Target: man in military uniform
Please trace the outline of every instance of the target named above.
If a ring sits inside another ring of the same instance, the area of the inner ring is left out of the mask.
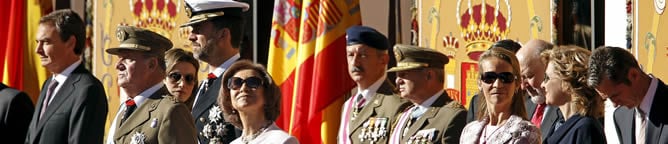
[[[372,28],[363,26],[353,26],[347,30],[347,45],[346,49],[348,69],[351,77],[357,84],[357,88],[352,91],[354,95],[345,102],[343,108],[338,136],[338,143],[342,144],[377,143],[387,143],[390,127],[395,115],[409,104],[407,101],[402,99],[394,93],[395,86],[386,79],[386,69],[389,59],[388,53],[389,43],[386,37]]]
[[[201,83],[196,94],[192,110],[192,116],[195,120],[195,124],[199,141],[202,144],[213,142],[229,143],[241,135],[241,131],[230,124],[224,121],[220,108],[216,102],[221,85],[221,77],[225,70],[240,58],[239,50],[242,39],[244,24],[244,19],[241,14],[249,9],[249,5],[245,3],[231,0],[185,0],[187,16],[191,19],[181,27],[191,26],[192,30],[189,39],[192,43],[194,57],[206,63],[209,67],[209,73],[207,79]]]
[[[396,81],[399,91],[401,97],[407,99],[414,104],[412,107],[406,109],[398,115],[399,117],[393,129],[389,140],[391,144],[425,142],[434,143],[459,143],[461,133],[466,124],[466,111],[461,104],[452,100],[443,89],[444,87],[444,65],[448,63],[448,58],[443,54],[433,49],[406,45],[396,45],[394,48],[395,55],[398,62],[396,67],[391,68],[388,72],[396,72],[397,76]]]
[[[165,76],[165,66],[164,53],[173,46],[170,40],[154,32],[144,29],[128,26],[118,26],[116,35],[121,44],[119,47],[107,49],[106,52],[118,56],[119,60],[116,64],[116,68],[118,72],[118,85],[122,91],[129,98],[121,106],[112,123],[107,138],[107,143],[116,143],[120,144],[133,143],[177,143],[190,144],[197,143],[193,121],[185,104],[177,102],[176,97],[171,96],[162,82]]]

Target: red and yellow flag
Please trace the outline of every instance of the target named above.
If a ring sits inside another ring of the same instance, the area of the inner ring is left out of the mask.
[[[272,27],[272,36],[269,53],[268,70],[276,82],[281,87],[282,97],[281,114],[276,122],[279,126],[298,138],[301,143],[336,143],[336,135],[339,126],[341,107],[344,101],[343,95],[347,93],[354,87],[354,83],[350,78],[347,72],[345,49],[345,31],[349,26],[361,24],[360,7],[358,0],[348,0],[344,1],[338,0],[279,0],[275,3]]]
[[[3,62],[0,65],[1,70],[0,73],[0,80],[7,85],[22,90],[23,88],[23,56],[25,45],[25,33],[24,29],[25,25],[25,2],[21,1],[3,1],[0,5],[0,9],[2,22],[0,22],[0,58]]]

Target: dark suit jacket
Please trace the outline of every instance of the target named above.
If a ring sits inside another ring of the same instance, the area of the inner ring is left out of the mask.
[[[563,116],[558,107],[554,107],[549,105],[547,105],[545,109],[547,112],[543,115],[543,119],[540,127],[541,131],[541,138],[544,142],[546,139],[553,130],[558,121],[563,121]],[[537,105],[531,101],[530,97],[528,95],[525,101],[525,106],[526,108],[529,121],[531,120],[536,109]]]
[[[477,120],[477,116],[479,109],[479,95],[477,94],[475,94],[471,99],[469,103],[469,106],[467,114],[467,121],[465,122],[469,123],[473,121]]]
[[[571,117],[553,133],[549,137],[545,138],[547,139],[543,144],[598,144],[602,144],[607,143],[605,137],[602,126],[597,119],[590,117],[586,117],[578,115],[575,115]]]
[[[217,105],[217,99],[219,92],[221,88],[222,78],[216,78],[209,86],[208,90],[196,100],[195,106],[193,108],[191,113],[195,121],[195,126],[197,130],[197,136],[201,144],[208,144],[210,139],[205,138],[201,133],[205,125],[211,122],[209,118],[210,109]],[[229,143],[241,135],[241,131],[229,123],[224,125],[225,129],[228,129],[222,137],[223,143]],[[225,119],[220,119],[223,121]]]
[[[108,104],[104,88],[100,81],[81,65],[79,65],[72,72],[61,86],[58,92],[54,94],[52,100],[43,116],[43,118],[39,119],[40,110],[41,110],[48,84],[52,79],[45,81],[37,103],[26,139],[26,143],[47,143],[51,144],[78,143],[91,144],[93,143],[98,144],[103,142],[105,122],[108,111]]]
[[[196,132],[193,123],[193,118],[189,115],[189,111],[184,104],[177,101],[176,97],[170,96],[166,88],[164,86],[146,99],[141,106],[136,109],[121,126],[118,120],[115,126],[117,128],[114,134],[114,142],[117,144],[130,144],[133,140],[133,136],[142,135],[144,136],[143,142],[148,143],[197,144]]]
[[[668,109],[668,104],[667,106],[668,98],[667,96],[668,92],[668,86],[664,85],[666,84],[660,80],[659,80],[656,92],[651,107],[649,117],[649,121],[647,121],[647,128],[645,134],[646,143],[651,144],[668,144],[668,126],[665,124],[668,124],[668,115],[666,115],[664,110]],[[619,107],[614,113],[614,121],[619,139],[622,144],[635,144],[635,110],[624,107]]]
[[[0,139],[5,143],[16,144],[25,142],[25,136],[28,129],[28,125],[32,117],[32,114],[34,110],[34,107],[32,102],[26,93],[8,87],[0,82]]]
[[[444,92],[431,106],[422,116],[417,119],[415,123],[410,126],[406,135],[401,138],[401,143],[407,142],[410,138],[416,136],[419,130],[435,129],[436,131],[431,143],[440,144],[459,143],[460,137],[464,127],[466,126],[466,111],[464,107],[459,103],[454,101]]]
[[[367,105],[360,111],[359,115],[356,119],[352,119],[349,125],[350,131],[348,137],[353,144],[370,143],[370,140],[365,140],[363,143],[358,137],[362,132],[365,127],[363,127],[363,123],[369,123],[369,118],[386,118],[388,119],[386,127],[387,131],[391,129],[391,123],[395,121],[395,116],[402,110],[409,106],[411,103],[403,99],[393,93],[395,88],[390,82],[386,80],[378,89],[376,92],[376,95],[372,96]],[[378,139],[375,143],[387,143],[388,137],[389,139],[389,131],[386,135]],[[349,103],[353,102],[354,95],[344,105],[345,107]],[[353,95],[357,92],[357,88],[354,88]],[[372,125],[368,128],[374,128]]]

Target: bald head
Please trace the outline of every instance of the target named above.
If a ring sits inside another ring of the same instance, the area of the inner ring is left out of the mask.
[[[533,102],[539,104],[544,103],[545,99],[544,94],[544,90],[540,86],[545,76],[546,64],[542,61],[540,56],[541,52],[547,50],[552,49],[553,45],[543,40],[535,39],[527,42],[524,47],[520,48],[516,55],[519,61],[520,67],[521,85],[521,89],[526,91],[531,97]]]

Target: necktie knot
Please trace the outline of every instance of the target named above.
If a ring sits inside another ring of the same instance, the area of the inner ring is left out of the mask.
[[[125,102],[125,103],[127,107],[135,106],[136,104],[134,100],[132,99],[130,99]]]
[[[218,77],[214,74],[212,72],[211,74],[210,72],[207,76],[207,79],[214,79]]]

